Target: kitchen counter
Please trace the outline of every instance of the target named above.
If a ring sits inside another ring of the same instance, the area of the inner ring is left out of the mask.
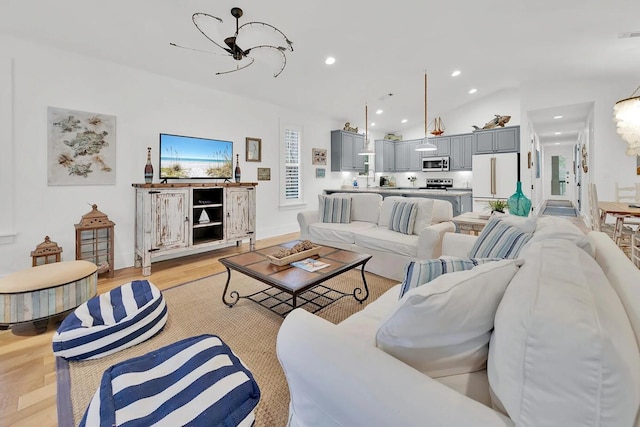
[[[441,190],[421,189],[414,187],[357,187],[359,188],[339,189],[325,189],[324,194],[343,193],[361,193],[366,192],[380,194],[384,197],[391,196],[416,197],[434,198],[439,199],[446,200],[452,203],[453,207],[453,215],[457,216],[463,213],[472,211],[472,193],[471,189],[457,190]]]

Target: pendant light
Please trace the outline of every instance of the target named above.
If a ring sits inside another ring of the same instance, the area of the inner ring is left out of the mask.
[[[375,155],[375,151],[371,149],[369,145],[368,132],[368,107],[366,103],[365,105],[365,138],[363,150],[357,153],[358,155],[369,156],[373,156]]]
[[[614,107],[614,121],[617,127],[617,132],[628,145],[625,153],[630,156],[640,156],[640,96],[635,96],[640,89],[640,85],[632,94],[629,98],[623,99],[617,102]]]
[[[416,146],[415,151],[434,151],[438,148],[433,144],[429,142],[427,137],[428,133],[427,108],[427,74],[425,69],[424,80],[424,110],[425,114],[424,125],[425,126],[424,131],[424,138],[422,142]]]

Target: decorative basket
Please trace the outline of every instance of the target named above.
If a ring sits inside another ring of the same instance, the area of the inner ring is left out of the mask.
[[[280,266],[286,265],[291,263],[297,261],[307,258],[314,255],[318,254],[322,248],[321,246],[316,246],[311,249],[300,252],[295,253],[291,255],[281,258],[277,258],[271,255],[267,255],[271,263]]]

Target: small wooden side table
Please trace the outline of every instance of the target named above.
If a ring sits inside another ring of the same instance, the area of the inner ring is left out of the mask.
[[[488,222],[489,219],[488,216],[484,215],[474,212],[466,212],[451,219],[451,221],[455,223],[457,228],[458,232],[470,234],[474,235],[478,235],[483,229]]]

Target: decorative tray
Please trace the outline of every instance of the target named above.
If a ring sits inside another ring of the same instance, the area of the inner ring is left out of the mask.
[[[267,255],[271,263],[280,266],[286,265],[296,261],[304,259],[314,255],[318,254],[322,248],[321,246],[316,246],[311,249],[295,253],[291,255],[281,258],[277,258],[271,255]]]

